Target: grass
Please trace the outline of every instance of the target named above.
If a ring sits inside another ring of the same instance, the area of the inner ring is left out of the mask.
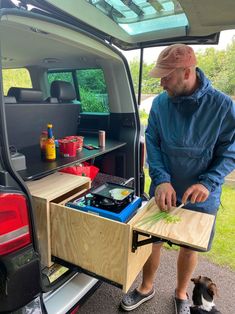
[[[207,253],[200,253],[214,263],[223,266],[227,266],[233,270],[235,270],[235,249],[234,251],[235,243],[235,188],[224,184],[222,191],[221,205],[218,212],[216,226],[216,232],[211,251]],[[147,169],[145,169],[145,191],[148,193],[149,190],[150,180]],[[173,249],[178,249],[178,246],[173,246]],[[166,247],[169,248],[168,244]]]
[[[222,205],[219,210],[217,217],[216,228],[216,232],[211,251],[205,254],[208,258],[217,264],[221,265],[228,266],[234,270],[235,270],[235,249],[234,251],[235,243],[235,187],[232,187],[224,185],[222,192],[222,197],[221,201]]]

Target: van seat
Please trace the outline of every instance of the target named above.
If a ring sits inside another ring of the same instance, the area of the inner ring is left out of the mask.
[[[16,103],[16,98],[12,96],[4,96],[4,100],[5,104],[8,104],[11,103],[9,104]]]
[[[43,102],[43,95],[42,91],[34,89],[29,88],[25,88],[11,87],[8,92],[8,95],[6,96],[11,96],[15,97],[18,103],[34,103]]]
[[[58,81],[53,81],[51,84],[51,95],[52,97],[56,97],[60,103],[69,102],[71,102],[76,99],[76,92],[73,85],[70,83],[65,81],[61,81],[57,80]]]

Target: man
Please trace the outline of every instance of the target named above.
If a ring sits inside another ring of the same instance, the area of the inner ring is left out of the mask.
[[[155,98],[150,112],[146,134],[147,153],[151,180],[150,196],[154,198],[161,210],[167,211],[173,206],[177,206],[182,203],[189,209],[216,215],[220,203],[221,187],[224,181],[224,177],[230,173],[235,167],[235,106],[231,99],[226,95],[214,89],[202,71],[196,67],[196,58],[192,48],[182,44],[177,44],[168,47],[162,51],[153,70],[150,72],[150,76],[161,79],[161,85],[165,91]],[[195,249],[181,246],[179,252],[177,266],[177,282],[174,296],[176,313],[181,314],[190,314],[190,310],[187,291],[190,280],[197,264],[198,253]],[[143,268],[143,282],[138,288],[124,296],[121,305],[127,311],[133,310],[141,304],[154,296],[154,277],[160,261],[161,242],[153,245],[152,253]],[[210,250],[214,234],[214,226],[213,228],[208,247],[208,251]]]

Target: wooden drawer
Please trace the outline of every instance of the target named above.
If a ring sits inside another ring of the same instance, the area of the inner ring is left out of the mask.
[[[36,231],[39,245],[39,249],[41,257],[41,261],[43,265],[49,267],[53,264],[51,260],[51,227],[50,206],[50,202],[53,200],[59,201],[64,200],[64,201],[72,195],[78,195],[84,192],[89,189],[91,184],[89,178],[58,172],[38,180],[26,182],[27,185],[31,193],[33,201],[33,207],[36,223]]]
[[[122,288],[125,293],[128,290],[151,253],[151,245],[142,246],[132,253],[132,223],[138,219],[138,212],[130,222],[126,223],[122,223],[95,215],[64,206],[51,201],[51,224],[52,246],[52,255],[82,268],[82,269],[114,283]]]

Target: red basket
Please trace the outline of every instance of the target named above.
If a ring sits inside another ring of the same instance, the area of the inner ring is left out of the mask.
[[[67,140],[76,142],[77,148],[78,151],[80,152],[82,150],[83,146],[83,141],[84,137],[82,136],[68,136],[64,137],[64,139],[68,139]]]
[[[85,176],[91,178],[92,181],[95,178],[99,171],[99,170],[100,169],[93,165],[91,165],[87,162],[85,162],[80,166],[73,166],[65,168],[59,171],[62,172],[77,175],[81,176]]]
[[[60,139],[62,140],[58,140],[59,144],[59,148],[60,154],[64,157],[75,157],[77,152],[77,143],[76,141],[72,141],[68,139]]]

